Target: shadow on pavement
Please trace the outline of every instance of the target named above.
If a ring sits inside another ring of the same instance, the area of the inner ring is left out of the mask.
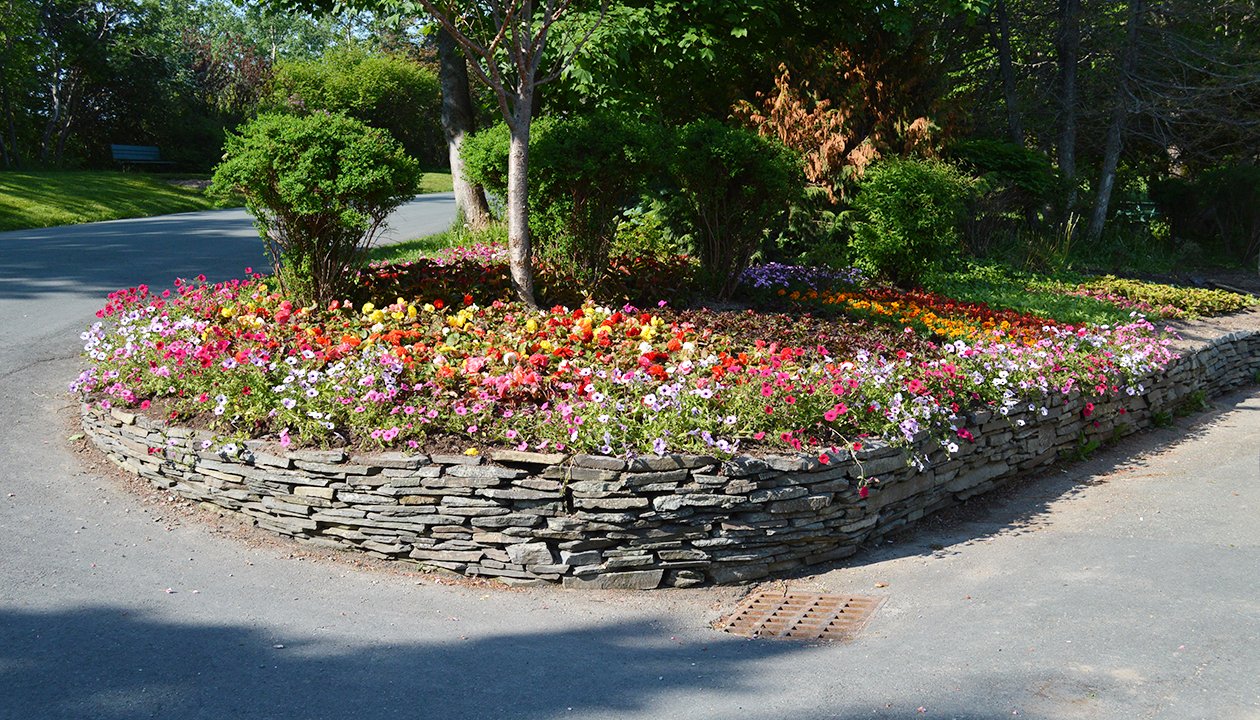
[[[741,640],[717,634],[705,645],[676,640],[651,622],[626,622],[554,632],[515,634],[417,644],[347,646],[332,635],[329,640],[296,639],[275,636],[251,627],[172,622],[111,607],[87,607],[60,612],[0,611],[0,718],[246,718],[551,718],[577,713],[640,713],[664,699],[708,691],[746,693],[757,683],[759,662],[807,647],[792,643]]]
[[[270,265],[250,218],[240,212],[220,211],[5,233],[0,238],[0,299],[31,299],[43,294],[67,292],[100,297],[116,289],[147,283],[155,287],[169,287],[176,277],[194,277],[202,272],[217,280],[241,276],[246,265],[262,271]]]

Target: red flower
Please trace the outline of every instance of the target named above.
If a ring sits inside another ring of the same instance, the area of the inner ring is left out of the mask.
[[[1089,418],[1093,414],[1095,409],[1095,404],[1087,402],[1082,410],[1082,418]]]
[[[830,463],[830,458],[828,454],[823,453],[818,456],[819,462],[825,465]]]
[[[858,491],[859,497],[864,499],[868,497],[870,493],[868,486],[861,486]]]

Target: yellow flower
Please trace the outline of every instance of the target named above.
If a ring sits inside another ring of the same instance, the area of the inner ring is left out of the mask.
[[[537,332],[538,328],[538,324],[535,319],[531,318],[526,322],[525,327],[526,331],[532,333]]]
[[[232,317],[235,313],[235,309],[229,306],[224,306],[226,307],[221,308],[220,313],[223,317],[228,318]]]
[[[463,454],[469,456],[475,456],[479,455],[479,451],[476,447],[471,447],[466,449]]]
[[[372,302],[368,302],[363,305],[362,310],[363,315],[371,315],[376,308]]]

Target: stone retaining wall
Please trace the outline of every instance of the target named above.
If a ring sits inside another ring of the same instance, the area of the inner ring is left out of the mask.
[[[198,450],[205,435],[128,412],[83,405],[82,425],[97,446],[122,467],[205,507],[248,515],[261,527],[312,542],[518,583],[559,582],[570,588],[647,588],[747,581],[778,575],[802,566],[847,557],[863,543],[1048,464],[1088,442],[1111,440],[1152,424],[1155,414],[1174,411],[1192,392],[1212,396],[1253,382],[1260,371],[1260,332],[1236,332],[1186,351],[1164,374],[1143,380],[1145,395],[1098,401],[1092,417],[1083,417],[1083,397],[1057,398],[1046,416],[1025,409],[1000,418],[985,411],[965,418],[978,440],[950,456],[928,440],[915,450],[925,467],[915,468],[907,451],[878,445],[822,463],[817,456],[738,457],[728,460],[682,455],[633,459],[496,451],[487,457],[458,455],[348,454],[340,449],[283,451],[272,445],[250,442],[235,457]],[[859,497],[858,480],[878,477],[867,498]]]

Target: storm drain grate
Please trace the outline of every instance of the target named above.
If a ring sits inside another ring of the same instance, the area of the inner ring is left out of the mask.
[[[848,640],[853,638],[867,623],[884,598],[880,597],[832,595],[793,592],[785,593],[770,591],[750,596],[720,629],[739,636],[807,640]]]

